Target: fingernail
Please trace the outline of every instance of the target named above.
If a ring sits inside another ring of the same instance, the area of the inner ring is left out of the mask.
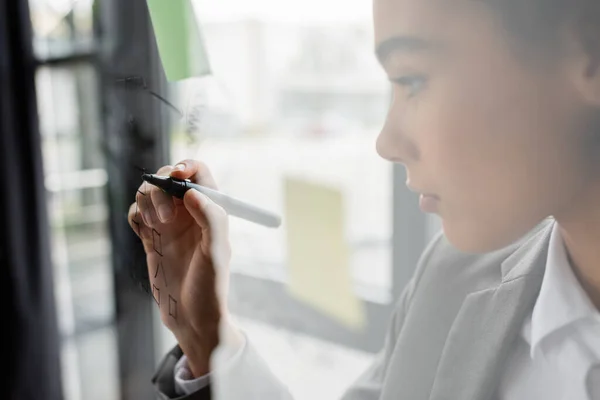
[[[159,216],[162,222],[167,222],[173,217],[173,213],[172,208],[168,205],[164,204],[159,206],[158,211]]]
[[[173,171],[184,171],[185,169],[185,164],[177,164],[173,169]]]

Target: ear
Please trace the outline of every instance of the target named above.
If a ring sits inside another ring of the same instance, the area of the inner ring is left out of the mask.
[[[567,30],[567,56],[569,60],[569,71],[577,90],[584,101],[593,107],[600,107],[600,13],[593,12],[575,19]]]

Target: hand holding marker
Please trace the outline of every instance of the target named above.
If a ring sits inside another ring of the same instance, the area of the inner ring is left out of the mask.
[[[194,189],[205,195],[221,207],[230,215],[250,221],[271,228],[278,228],[281,224],[281,217],[271,212],[267,211],[224,194],[218,191],[193,183],[188,179],[183,180],[171,177],[149,174],[142,175],[143,180],[159,188],[170,195],[181,199],[188,190]]]

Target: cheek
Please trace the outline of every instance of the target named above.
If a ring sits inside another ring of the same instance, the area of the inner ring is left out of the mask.
[[[522,156],[516,149],[524,149],[524,145],[518,145],[507,127],[510,123],[504,118],[499,118],[500,111],[498,102],[494,105],[490,104],[478,94],[468,90],[463,86],[459,91],[450,85],[442,86],[440,83],[439,91],[431,94],[427,104],[423,103],[420,112],[420,125],[419,146],[423,160],[436,182],[443,190],[447,190],[464,202],[463,195],[468,199],[499,185],[505,180],[504,176],[511,174],[511,169],[518,169]]]
[[[451,83],[440,83],[419,106],[418,116],[415,120],[422,165],[442,199],[440,212],[447,237],[458,247],[470,251],[486,251],[506,245],[524,234],[538,222],[559,207],[569,189],[575,172],[569,169],[567,142],[563,133],[564,118],[550,111],[555,106],[545,101],[545,95],[526,87],[516,88],[508,83],[483,80],[475,80],[469,85],[458,88]]]

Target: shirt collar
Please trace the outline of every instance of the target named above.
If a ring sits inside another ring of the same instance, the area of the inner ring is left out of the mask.
[[[567,256],[567,252],[557,223],[554,225],[551,235],[545,273],[539,295],[534,307],[531,320],[530,342],[532,359],[545,339],[560,329],[583,319],[596,316],[598,312],[581,286],[572,269]]]

